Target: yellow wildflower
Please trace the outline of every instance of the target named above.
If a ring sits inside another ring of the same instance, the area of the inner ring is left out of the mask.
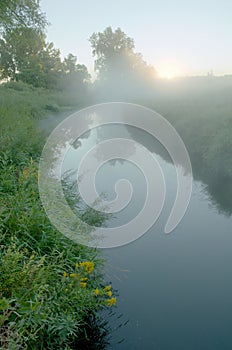
[[[76,269],[78,269],[79,265],[79,263],[77,261],[75,265]]]
[[[107,294],[110,298],[112,295],[112,291],[108,291]]]
[[[76,277],[77,275],[78,274],[72,273],[68,276],[72,277]]]
[[[100,291],[97,287],[94,291],[94,293],[97,297],[100,293]]]
[[[64,277],[67,277],[68,274],[65,272],[63,274]]]
[[[68,292],[68,288],[67,289],[66,287],[65,292]]]
[[[110,291],[112,287],[111,285],[108,285],[105,287],[105,291]]]
[[[81,280],[80,278],[81,282],[85,282],[89,279],[87,278],[81,278]]]
[[[86,288],[87,283],[83,282],[81,282],[80,285],[82,288]]]
[[[87,273],[91,273],[94,269],[94,262],[90,261],[86,261],[88,262],[81,262],[80,265],[82,267],[84,267]]]
[[[111,299],[107,299],[106,301],[109,307],[110,305],[110,307],[116,304],[116,297],[112,297]]]
[[[69,287],[72,287],[73,285],[74,284],[69,284]]]

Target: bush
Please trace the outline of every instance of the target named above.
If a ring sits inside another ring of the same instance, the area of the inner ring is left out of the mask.
[[[2,341],[1,348],[11,349],[65,349],[69,344],[71,349],[72,343],[77,342],[88,317],[107,305],[112,306],[115,301],[109,286],[105,287],[99,283],[99,277],[92,261],[77,261],[74,265],[69,265],[61,252],[51,259],[36,253],[30,254],[26,249],[19,248],[12,237],[12,243],[1,253],[0,284],[0,313],[1,337]]]

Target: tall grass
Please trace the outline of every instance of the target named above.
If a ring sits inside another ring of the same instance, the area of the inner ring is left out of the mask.
[[[42,90],[35,89],[23,84],[12,84],[0,87],[0,238],[0,349],[72,349],[77,348],[104,349],[106,342],[106,332],[104,327],[98,328],[97,315],[99,310],[114,305],[116,300],[112,294],[111,287],[106,287],[103,282],[102,268],[104,264],[96,250],[75,244],[63,236],[52,226],[45,213],[40,201],[37,183],[39,157],[44,141],[44,135],[36,128],[36,120],[55,108],[59,110],[68,106],[67,100],[62,102],[59,95]],[[91,341],[91,332],[86,330],[93,326],[94,337]]]

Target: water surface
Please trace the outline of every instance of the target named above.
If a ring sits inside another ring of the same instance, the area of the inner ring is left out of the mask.
[[[192,196],[189,207],[183,219],[176,229],[169,235],[164,235],[164,227],[175,199],[177,183],[175,169],[157,143],[146,135],[139,135],[139,139],[151,151],[158,161],[164,173],[167,190],[164,208],[158,220],[148,232],[139,239],[127,245],[117,248],[108,249],[103,252],[107,260],[106,279],[110,279],[114,287],[119,293],[117,304],[116,315],[110,319],[112,328],[117,328],[112,334],[109,349],[186,350],[230,350],[232,346],[232,280],[231,276],[232,256],[232,234],[231,230],[232,218],[219,212],[207,193],[205,185],[199,181],[194,183]],[[140,170],[129,162],[117,160],[106,164],[100,169],[96,179],[96,186],[99,193],[103,193],[110,200],[115,197],[114,188],[116,181],[122,177],[130,178],[134,191],[131,203],[118,214],[109,218],[106,224],[110,227],[125,223],[140,211],[146,196],[146,186],[144,177]],[[93,131],[85,135],[67,155],[63,166],[64,170],[77,168],[81,158],[95,143],[110,137],[132,137],[139,132],[127,127],[120,126],[116,129],[109,127]],[[129,320],[125,326],[117,327]],[[121,319],[116,318],[123,313]]]

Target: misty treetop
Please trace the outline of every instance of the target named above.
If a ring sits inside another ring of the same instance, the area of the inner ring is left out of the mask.
[[[46,36],[44,30],[40,30],[36,27],[24,26],[20,24],[17,26],[13,26],[4,30],[0,39],[0,79],[19,81],[38,87],[43,87],[49,89],[57,89],[62,90],[64,89],[75,90],[80,93],[85,90],[86,83],[89,82],[91,77],[85,65],[78,63],[76,55],[70,54],[62,60],[60,50],[55,48],[53,43],[46,42]],[[119,27],[114,32],[110,26],[101,33],[94,33],[89,40],[91,44],[93,54],[95,57],[95,70],[97,74],[97,82],[100,82],[102,91],[105,89],[114,94],[117,89],[131,90],[131,94],[135,93],[135,88],[140,91],[153,84],[156,73],[154,67],[147,65],[140,53],[134,52],[134,40],[126,35]]]
[[[92,53],[95,58],[95,70],[98,74],[98,78],[104,81],[109,81],[112,83],[116,80],[120,82],[125,82],[125,79],[140,79],[141,77],[145,80],[150,78],[154,79],[156,72],[154,67],[148,65],[144,60],[141,54],[134,51],[135,48],[134,39],[129,37],[118,27],[114,32],[111,27],[107,27],[103,32],[95,33],[89,38],[92,48]]]

